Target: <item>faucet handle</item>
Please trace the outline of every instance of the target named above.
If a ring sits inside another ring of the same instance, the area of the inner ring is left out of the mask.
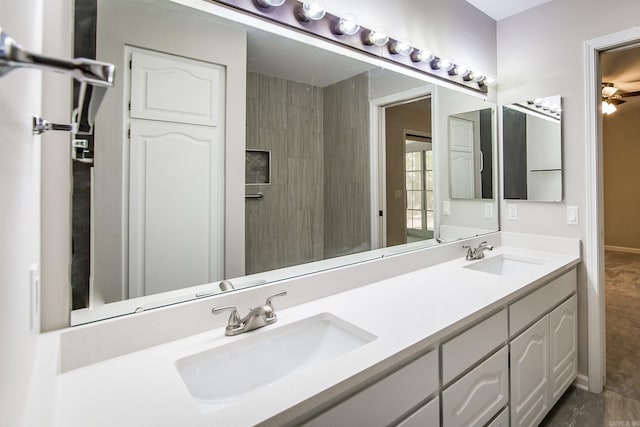
[[[266,302],[265,304],[269,306],[273,309],[272,300],[273,298],[287,295],[287,291],[280,291],[276,293],[267,297]]]
[[[223,306],[221,307],[216,307],[211,310],[212,314],[216,315],[226,311],[232,311],[229,318],[227,328],[232,328],[236,327],[241,324],[241,320],[238,312],[236,306]]]

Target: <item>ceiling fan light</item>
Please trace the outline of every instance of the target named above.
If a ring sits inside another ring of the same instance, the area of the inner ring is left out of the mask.
[[[606,97],[610,97],[614,95],[620,89],[614,86],[613,87],[613,83],[603,83],[602,86],[602,95]]]

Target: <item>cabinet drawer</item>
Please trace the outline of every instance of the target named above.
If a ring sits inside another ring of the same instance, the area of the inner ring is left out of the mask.
[[[507,407],[503,409],[503,410],[491,423],[486,426],[488,427],[509,427],[509,408]]]
[[[509,306],[509,329],[510,337],[512,337],[539,318],[548,312],[556,305],[576,291],[576,270],[575,268],[514,303]]]
[[[506,405],[508,398],[508,348],[505,346],[484,362],[442,392],[443,427],[460,427],[483,426]]]
[[[458,336],[447,342],[442,347],[443,379],[443,384],[447,384],[458,375],[497,348],[506,343],[508,336],[508,331],[507,310],[505,309],[472,327]]]
[[[397,427],[439,427],[440,422],[439,411],[439,398],[436,397],[398,425]]]
[[[438,389],[439,384],[438,365],[438,351],[431,351],[349,398],[311,420],[305,425],[319,427],[344,425],[357,426],[388,425],[415,407]]]

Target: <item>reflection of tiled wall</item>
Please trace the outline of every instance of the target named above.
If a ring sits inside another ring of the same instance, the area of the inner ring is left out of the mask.
[[[325,216],[325,259],[371,249],[370,232],[370,223],[369,120],[369,76],[365,73],[324,88],[324,130]]]
[[[247,149],[260,149],[271,150],[271,185],[254,185],[247,187],[247,192],[264,192],[263,200],[247,199],[246,204],[246,273],[250,274],[322,259],[324,254],[323,166],[322,89],[312,86],[249,72],[247,80]]]

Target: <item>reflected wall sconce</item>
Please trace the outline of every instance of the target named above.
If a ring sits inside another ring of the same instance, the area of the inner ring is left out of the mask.
[[[409,40],[391,38],[384,28],[363,28],[353,14],[338,16],[327,13],[323,0],[251,0],[209,0],[241,12],[261,17],[280,25],[300,31],[336,44],[345,46],[368,55],[378,58],[446,82],[452,83],[484,94],[488,93],[488,88],[496,85],[495,79],[487,77],[482,71],[472,69],[464,63],[456,63],[447,57],[435,55],[432,51],[415,47]],[[387,49],[378,49],[386,45]]]
[[[259,7],[264,8],[278,7],[283,5],[286,1],[287,0],[255,0],[255,2]]]
[[[406,39],[399,40],[394,40],[388,43],[388,49],[391,54],[397,54],[403,56],[407,56],[411,54],[414,49],[413,48],[410,41]]]
[[[360,26],[356,17],[352,14],[348,14],[339,18],[336,24],[332,29],[333,33],[337,35],[353,35],[357,34],[360,30]]]
[[[321,20],[326,15],[326,11],[324,3],[322,0],[304,0],[301,5],[298,6],[296,16],[301,22],[317,21]]]
[[[373,46],[371,45],[380,46],[384,46],[389,41],[389,37],[385,29],[379,28],[375,29],[369,30],[364,34],[363,40],[366,45]]]
[[[418,63],[423,62],[429,63],[430,62],[434,59],[434,56],[431,51],[419,49],[414,49],[411,55],[411,60]]]

